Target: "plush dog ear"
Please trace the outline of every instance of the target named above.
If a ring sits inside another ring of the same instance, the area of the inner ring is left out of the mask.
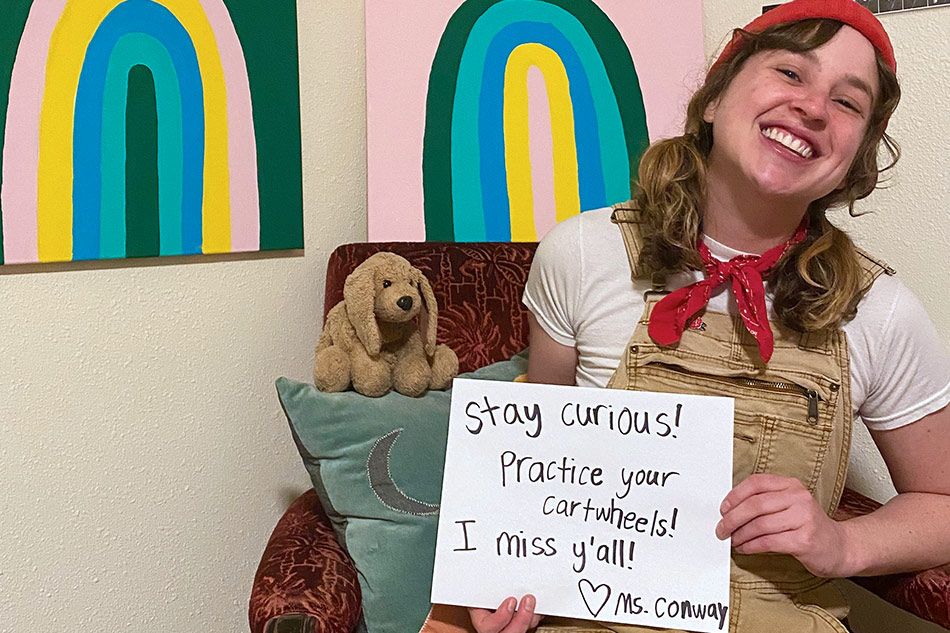
[[[365,350],[372,358],[380,354],[381,344],[381,334],[374,314],[375,300],[375,285],[374,266],[365,266],[366,261],[353,271],[346,279],[343,290],[344,300],[347,316]]]
[[[427,355],[431,356],[435,353],[438,315],[438,306],[429,281],[419,269],[414,269],[416,276],[416,282],[423,301],[422,309],[419,316],[419,329]]]

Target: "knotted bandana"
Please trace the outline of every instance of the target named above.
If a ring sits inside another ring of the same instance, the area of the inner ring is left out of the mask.
[[[746,327],[756,340],[763,363],[768,363],[773,351],[774,339],[768,319],[763,278],[790,248],[806,239],[807,225],[807,214],[794,234],[788,241],[773,248],[760,255],[739,255],[725,262],[715,259],[703,241],[699,240],[698,249],[705,271],[705,278],[671,293],[656,304],[650,316],[648,332],[652,340],[662,346],[672,346],[679,341],[686,326],[696,315],[706,307],[713,292],[726,282],[731,280],[740,315]]]

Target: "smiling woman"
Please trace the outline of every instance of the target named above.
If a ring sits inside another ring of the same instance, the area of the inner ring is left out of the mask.
[[[872,13],[852,0],[791,0],[736,31],[687,107],[684,135],[654,143],[643,155],[630,202],[587,213],[558,224],[539,245],[523,299],[532,314],[529,381],[560,382],[569,375],[581,386],[724,396],[735,398],[734,488],[721,503],[722,520],[708,529],[733,543],[728,630],[734,633],[763,633],[779,630],[842,633],[848,606],[827,579],[923,569],[950,561],[950,479],[944,455],[950,450],[950,359],[917,299],[896,279],[892,269],[856,248],[848,236],[826,220],[826,210],[867,197],[900,154],[885,130],[901,96],[890,38]],[[899,494],[880,510],[839,524],[831,519],[843,490],[853,421],[867,425],[884,458]],[[549,606],[526,595],[518,607],[511,597],[496,611],[471,609],[472,626],[480,633],[524,633]],[[681,602],[669,602],[667,630],[680,633]],[[621,633],[647,633],[646,626],[598,622],[598,626]]]

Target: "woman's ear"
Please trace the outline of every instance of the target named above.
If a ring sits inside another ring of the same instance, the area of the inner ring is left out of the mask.
[[[718,109],[720,99],[718,98],[708,104],[703,114],[703,120],[707,123],[712,124],[714,121],[716,113]]]
[[[419,317],[419,327],[425,350],[428,356],[432,356],[435,352],[436,342],[438,311],[437,303],[429,281],[418,269],[416,279],[423,304]]]
[[[375,281],[374,268],[361,265],[348,276],[344,284],[343,294],[347,316],[366,352],[372,357],[378,356],[381,349],[381,336],[374,312],[375,304]]]

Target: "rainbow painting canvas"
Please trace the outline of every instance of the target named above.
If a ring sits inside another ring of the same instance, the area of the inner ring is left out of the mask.
[[[0,29],[0,236],[0,265],[293,249],[303,247],[299,91],[295,2],[286,0],[5,0]]]
[[[629,199],[631,177],[649,140],[679,133],[689,93],[703,71],[702,0],[430,0],[423,2],[366,0],[369,240],[446,241],[535,241],[564,218]]]

